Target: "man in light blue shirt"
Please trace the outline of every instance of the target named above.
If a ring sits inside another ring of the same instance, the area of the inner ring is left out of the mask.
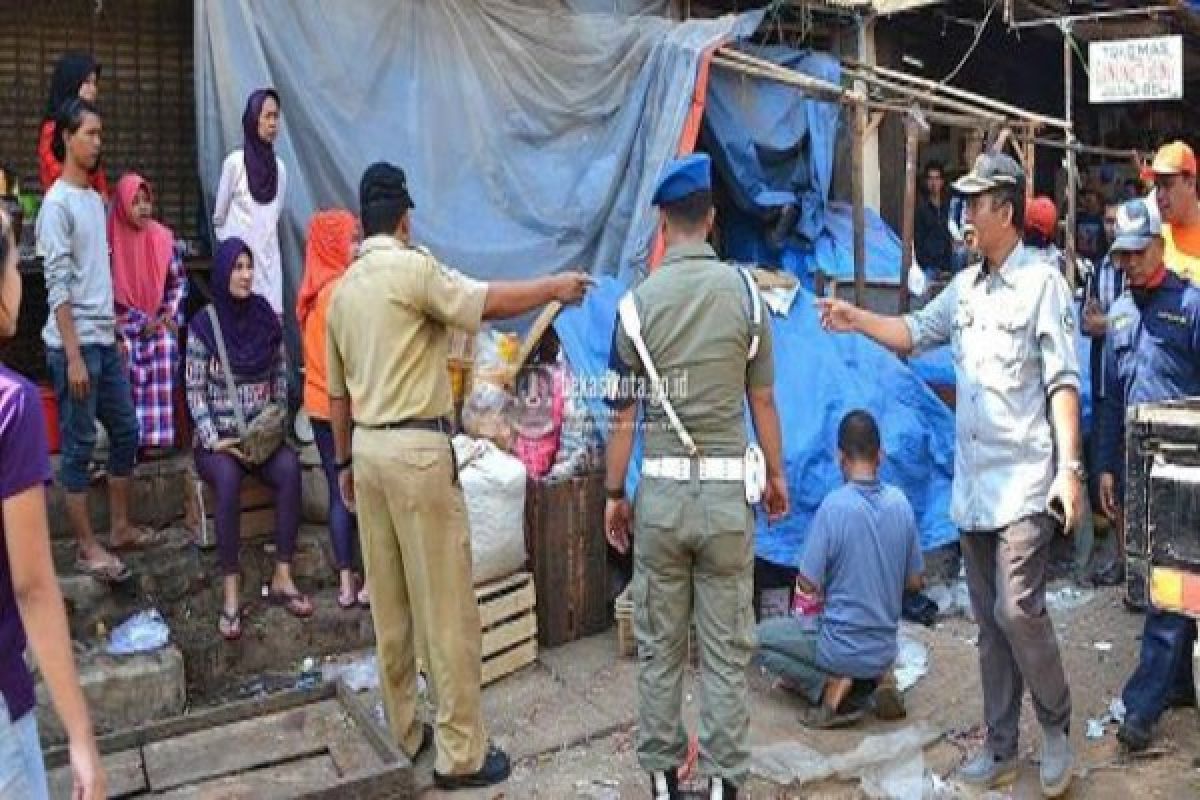
[[[805,721],[815,727],[831,727],[856,721],[863,713],[849,697],[856,684],[870,690],[887,675],[897,655],[897,635],[904,589],[921,589],[923,565],[914,513],[903,492],[877,479],[882,456],[878,426],[868,411],[855,410],[843,417],[838,430],[838,459],[847,484],[831,492],[821,504],[811,524],[799,566],[798,589],[824,597],[824,612],[814,627],[792,617],[768,619],[759,625],[759,661],[767,670],[781,675],[815,706]],[[891,709],[880,716],[902,716],[903,708],[895,691],[888,691],[886,705]]]

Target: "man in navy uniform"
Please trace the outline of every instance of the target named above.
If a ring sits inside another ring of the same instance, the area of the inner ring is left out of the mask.
[[[1164,240],[1156,207],[1142,198],[1126,202],[1118,211],[1115,241],[1111,249],[1114,260],[1125,272],[1127,288],[1110,308],[1105,353],[1106,404],[1101,405],[1098,426],[1100,457],[1100,494],[1104,513],[1116,519],[1124,476],[1124,422],[1127,409],[1133,405],[1200,396],[1200,290],[1166,268],[1164,261]],[[1166,707],[1195,703],[1191,656],[1197,633],[1196,620],[1184,615],[1152,609],[1146,614],[1139,664],[1123,690],[1126,717],[1117,736],[1133,752],[1148,747],[1154,727]]]

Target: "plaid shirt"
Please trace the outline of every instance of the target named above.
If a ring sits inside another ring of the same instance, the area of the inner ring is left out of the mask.
[[[117,338],[129,375],[134,406],[139,426],[139,445],[144,448],[173,446],[175,441],[174,408],[173,393],[179,361],[178,335],[175,329],[158,328],[150,337],[142,337],[142,331],[152,320],[140,309],[121,309],[117,313]],[[181,259],[176,255],[169,266],[162,304],[155,316],[171,320],[178,326],[181,322],[180,311],[186,288],[186,277]]]

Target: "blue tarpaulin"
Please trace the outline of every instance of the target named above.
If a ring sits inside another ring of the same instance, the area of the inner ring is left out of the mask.
[[[871,411],[879,422],[887,455],[882,477],[904,490],[917,515],[924,550],[956,540],[957,532],[947,516],[953,465],[954,431],[952,414],[913,372],[888,352],[861,336],[826,334],[820,327],[810,295],[802,291],[788,318],[772,316],[777,398],[784,439],[784,457],[793,511],[787,519],[769,528],[760,517],[756,548],[757,556],[779,564],[795,564],[813,513],[826,494],[842,482],[835,458],[837,426],[844,414],[857,407]],[[598,385],[606,369],[617,303],[624,289],[616,280],[602,280],[581,307],[562,311],[554,325],[573,369],[586,385]],[[606,420],[607,412],[599,395],[587,399],[598,420]],[[636,473],[632,470],[627,489],[636,488]]]

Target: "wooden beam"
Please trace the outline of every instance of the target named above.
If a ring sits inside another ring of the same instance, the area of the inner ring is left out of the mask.
[[[867,111],[865,105],[857,104],[853,111],[852,149],[851,153],[853,239],[854,271],[854,298],[856,306],[863,307],[865,300],[865,220],[864,197],[864,142]]]
[[[1070,127],[1070,123],[1064,120],[1032,112],[971,92],[951,86],[937,83],[928,79],[880,66],[863,65],[852,63],[854,67],[871,71],[878,75],[925,89],[931,93],[943,94],[1008,117],[1015,117],[1064,130]]]
[[[902,223],[902,263],[899,292],[900,310],[901,315],[908,312],[910,305],[909,279],[914,259],[914,251],[915,208],[917,199],[918,124],[909,117],[905,122],[905,190]]]
[[[865,70],[849,68],[845,72],[856,80],[860,80],[869,85],[892,92],[921,105],[938,106],[957,113],[974,116],[980,119],[995,122],[1004,122],[1008,119],[1000,114],[957,100],[918,90],[875,75]]]
[[[864,99],[856,93],[841,86],[739,51],[728,47],[721,47],[715,54],[712,61],[713,65],[751,76],[787,84],[836,102],[860,102]]]

